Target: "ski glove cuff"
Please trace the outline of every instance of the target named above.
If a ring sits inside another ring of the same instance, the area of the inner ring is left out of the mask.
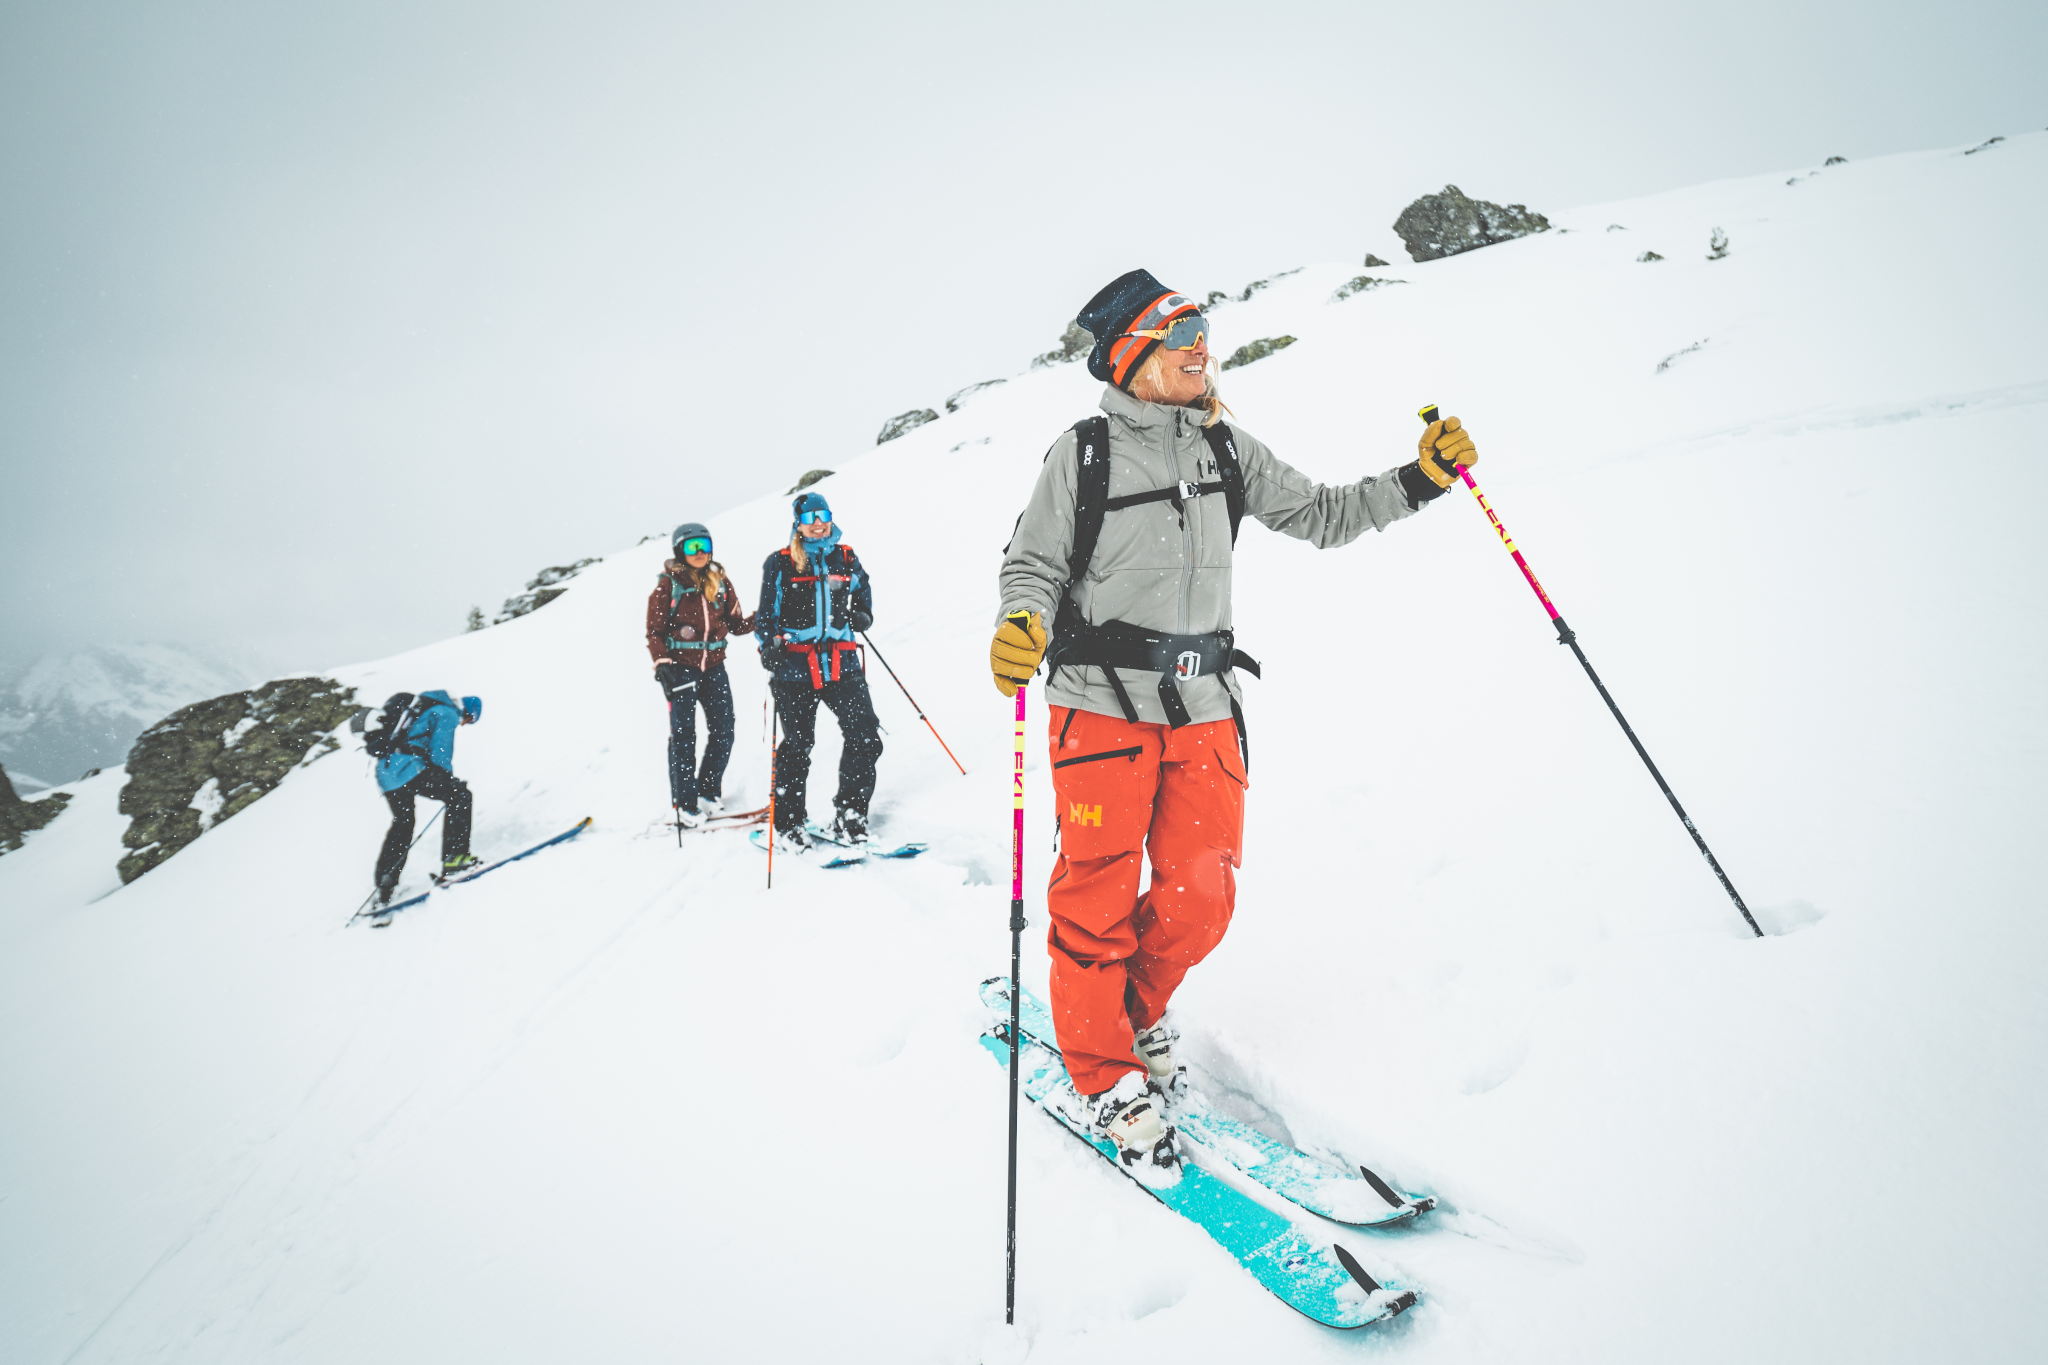
[[[991,667],[996,688],[1006,697],[1014,697],[1019,687],[1026,684],[1039,667],[1047,647],[1048,637],[1039,613],[1019,611],[1008,614],[996,630],[990,652]]]
[[[1452,416],[1429,424],[1418,445],[1418,466],[1421,472],[1440,489],[1448,489],[1457,479],[1456,466],[1474,466],[1477,461],[1477,453],[1468,431],[1464,429],[1459,418]]]

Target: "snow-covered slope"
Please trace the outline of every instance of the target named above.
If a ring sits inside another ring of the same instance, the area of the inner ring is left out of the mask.
[[[2043,551],[2030,523],[2048,488],[2048,271],[2029,226],[2048,218],[2048,135],[1961,149],[1732,182],[1553,216],[1568,230],[1385,274],[1408,282],[1330,302],[1356,268],[1316,264],[1215,315],[1222,350],[1285,333],[1295,346],[1225,377],[1237,418],[1303,469],[1337,481],[1408,459],[1424,400],[1464,416],[1483,451],[1477,476],[1772,937],[1752,941],[1466,496],[1327,555],[1249,525],[1240,546],[1239,623],[1267,678],[1250,684],[1254,787],[1234,930],[1176,1002],[1190,1052],[1210,1090],[1302,1145],[1361,1158],[1444,1202],[1421,1228],[1364,1241],[1426,1294],[1418,1310],[1362,1337],[1326,1333],[1277,1305],[1209,1242],[1029,1113],[1023,1131],[1019,1301],[1033,1361],[1399,1358],[1420,1361],[2030,1360],[2048,1350],[2030,1290],[2048,1246],[2048,1182],[2037,1159],[2048,1048],[2048,929],[2026,855],[2044,820]],[[539,613],[339,674],[369,695],[433,685],[484,696],[486,718],[457,744],[487,854],[596,817],[584,838],[369,931],[341,926],[364,892],[384,813],[358,754],[327,757],[132,886],[51,860],[110,855],[118,824],[95,784],[0,875],[0,1355],[19,1361],[971,1360],[1002,1311],[1004,1078],[976,1046],[976,981],[1006,966],[1007,712],[983,670],[998,553],[1048,442],[1093,407],[1095,386],[1073,365],[1021,375],[821,484],[877,580],[878,641],[971,770],[960,778],[882,674],[884,832],[933,841],[922,860],[835,873],[764,861],[738,838],[649,831],[665,807],[662,710],[637,636],[660,545],[614,553]],[[708,520],[743,580],[787,531],[784,498],[720,512],[679,502],[650,515]],[[763,796],[762,676],[741,648],[736,795]],[[1051,831],[1044,760],[1029,759],[1029,884],[1043,886]],[[1042,913],[1033,912],[1025,977],[1043,985]]]
[[[254,680],[245,668],[208,654],[169,644],[145,642],[98,646],[39,658],[0,697],[0,762],[20,785],[39,789],[66,782],[90,768],[120,764],[137,736],[147,727],[187,704],[249,685]]]

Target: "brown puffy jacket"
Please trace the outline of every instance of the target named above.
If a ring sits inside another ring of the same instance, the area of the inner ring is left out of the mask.
[[[744,614],[729,576],[719,571],[716,599],[708,602],[693,580],[695,576],[679,561],[669,560],[648,599],[645,622],[646,641],[654,663],[675,662],[704,673],[723,664],[727,635],[746,635],[754,630],[753,618]]]

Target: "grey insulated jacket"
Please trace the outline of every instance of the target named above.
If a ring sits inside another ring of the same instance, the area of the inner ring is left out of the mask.
[[[1074,596],[1083,617],[1092,626],[1118,619],[1143,628],[1179,634],[1204,634],[1231,627],[1232,540],[1226,498],[1217,493],[1188,501],[1185,518],[1164,500],[1108,511],[1089,567]],[[1325,549],[1340,546],[1416,511],[1397,469],[1337,488],[1316,483],[1275,457],[1261,442],[1232,425],[1246,487],[1246,518]],[[1070,430],[1052,447],[1004,558],[1000,576],[1001,615],[1018,610],[1038,611],[1050,629],[1066,579],[1075,530],[1077,437]],[[1100,406],[1108,416],[1111,498],[1186,482],[1214,482],[1219,476],[1210,447],[1201,432],[1202,411],[1143,402],[1107,385]],[[1123,711],[1099,666],[1060,667],[1046,688],[1049,703],[1120,717]],[[1229,673],[1186,680],[1179,687],[1193,722],[1229,719],[1235,681]],[[1166,723],[1154,675],[1118,669],[1142,722]],[[1260,653],[1255,633],[1238,641],[1250,654]]]

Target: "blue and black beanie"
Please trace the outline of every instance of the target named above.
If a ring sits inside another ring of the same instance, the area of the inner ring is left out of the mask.
[[[1196,301],[1165,287],[1145,269],[1135,269],[1117,278],[1095,295],[1076,317],[1075,322],[1096,339],[1088,360],[1088,370],[1096,378],[1126,390],[1141,364],[1159,344],[1155,339],[1124,335],[1135,330],[1158,330],[1174,317],[1200,309]]]

